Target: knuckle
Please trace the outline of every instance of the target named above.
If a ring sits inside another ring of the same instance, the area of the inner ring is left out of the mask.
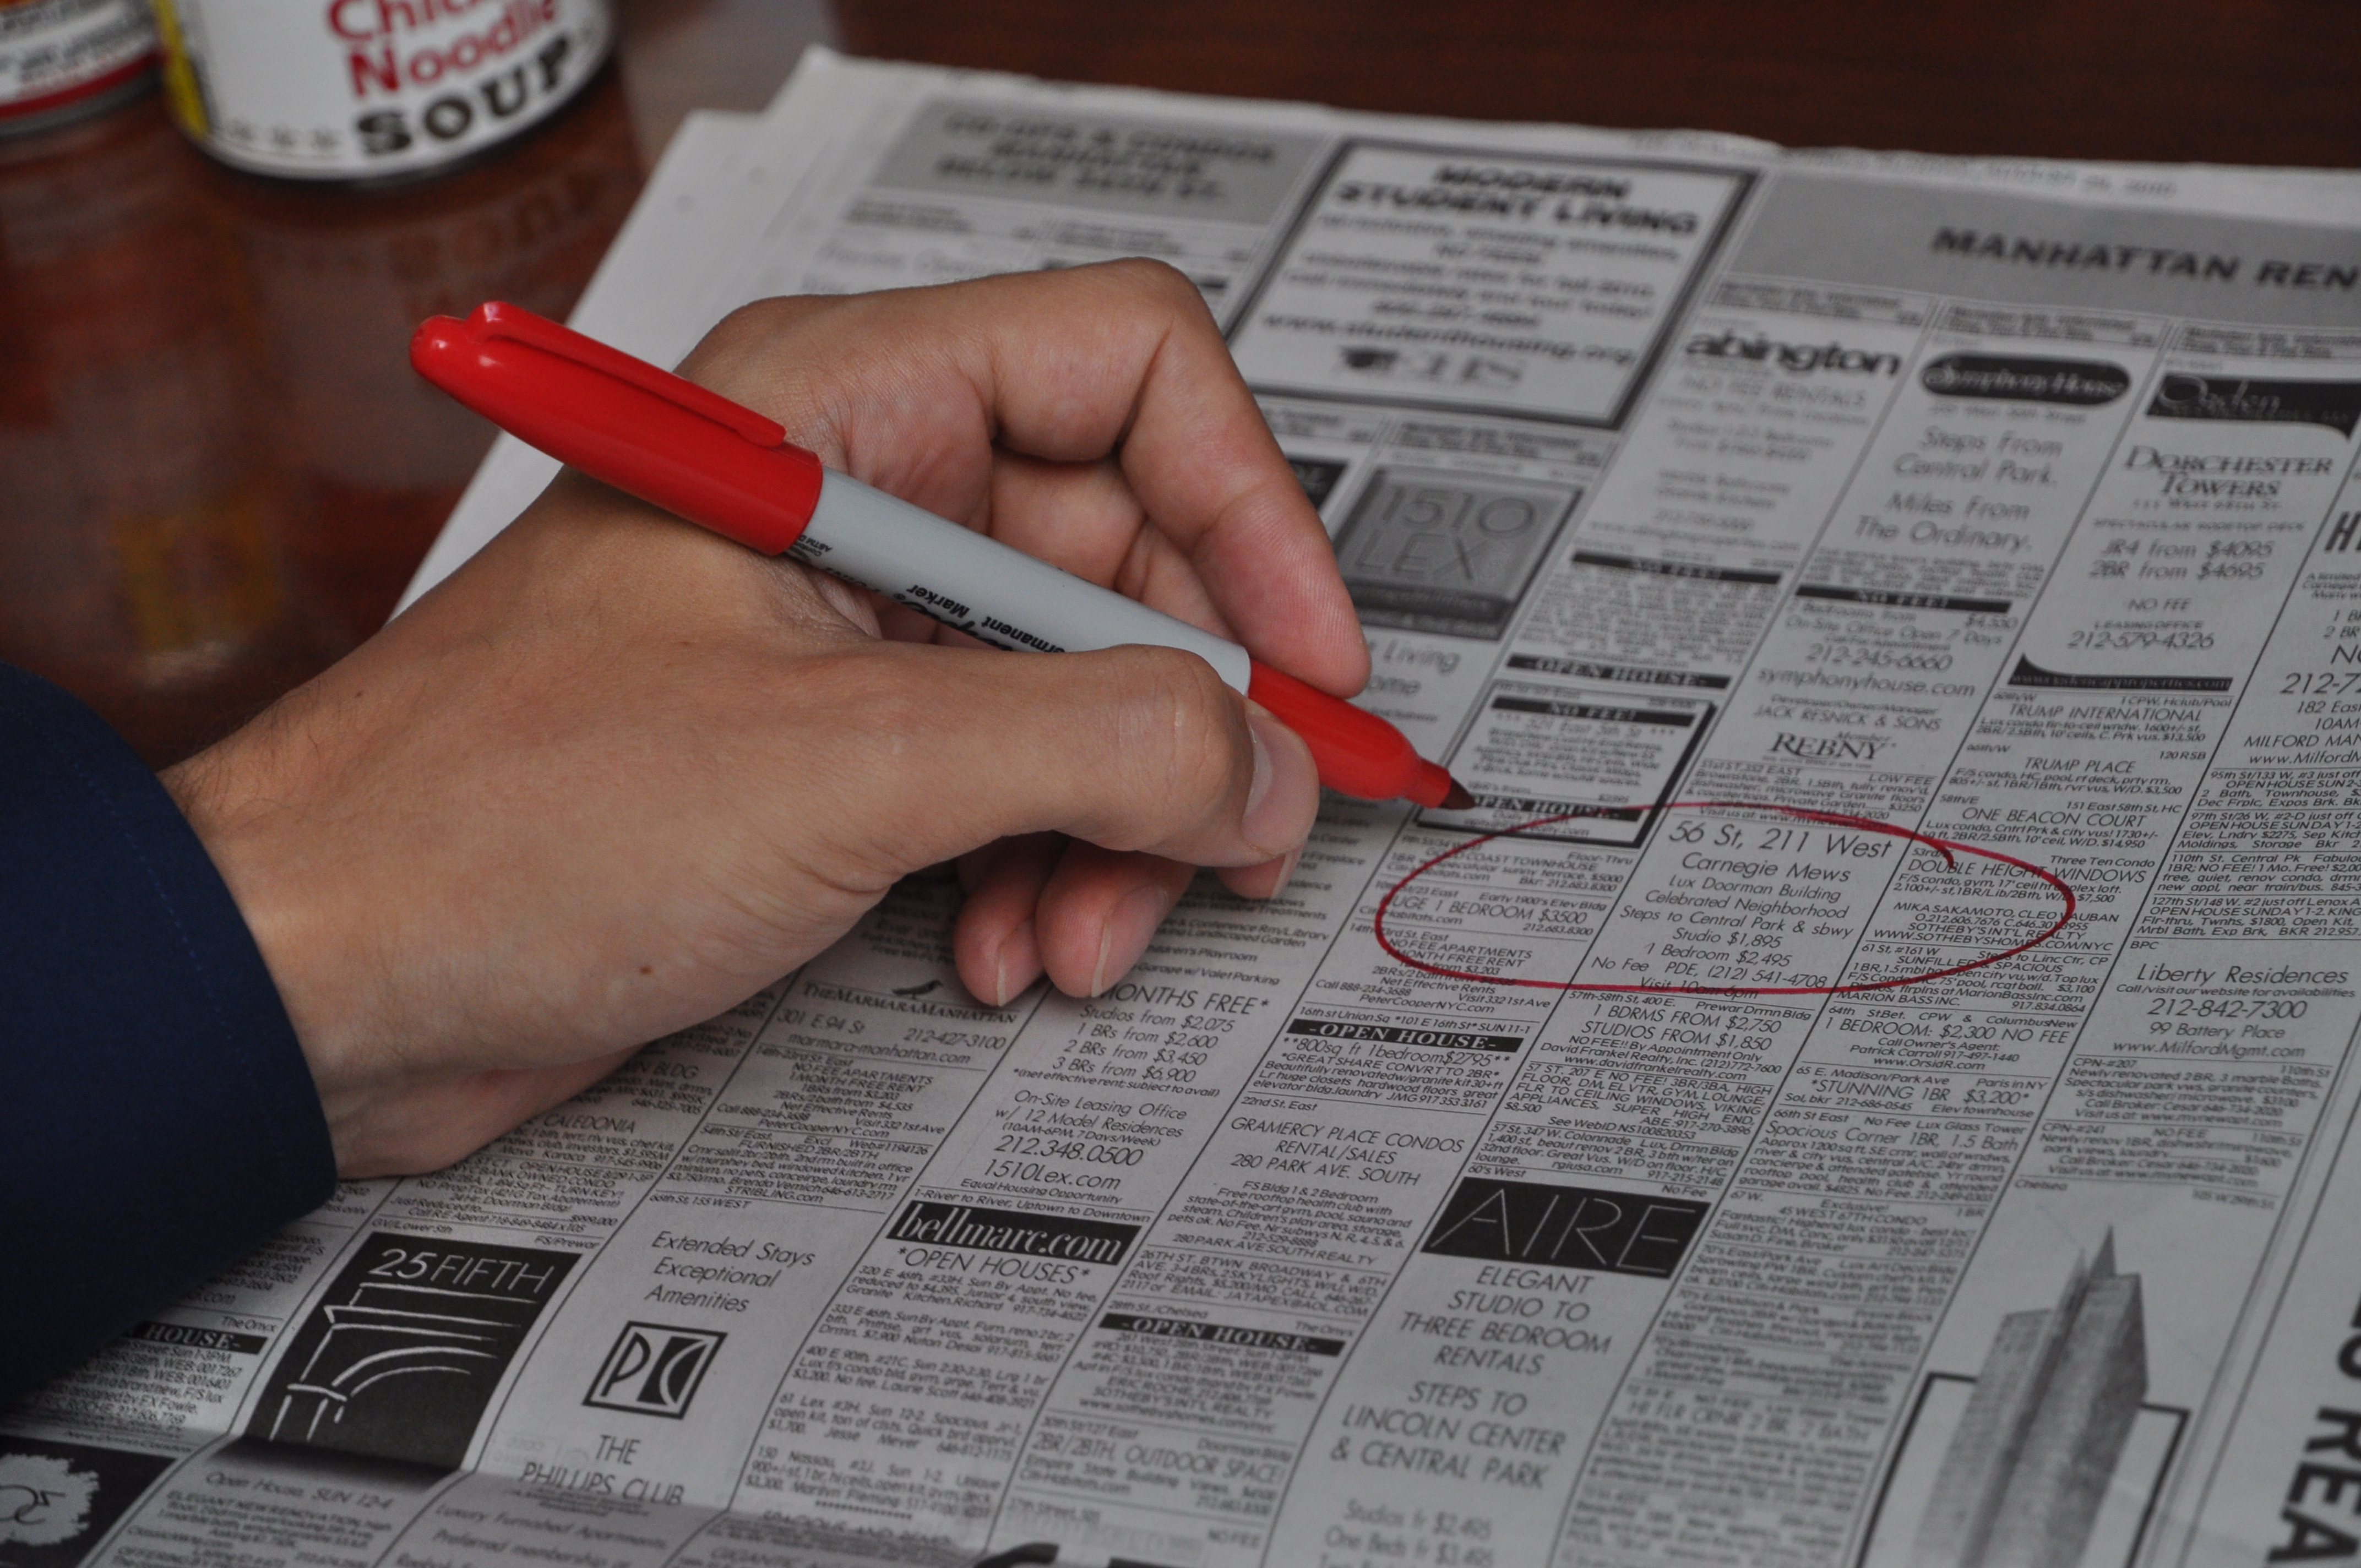
[[[867,741],[866,749],[895,752],[914,742],[940,714],[932,685],[918,678],[910,660],[895,656],[863,641],[837,653],[801,663],[796,677],[796,706],[822,709],[842,727],[838,732]]]
[[[752,352],[777,330],[777,317],[770,301],[760,301],[733,309],[707,332],[694,356],[697,360],[730,362]]]
[[[777,362],[784,341],[829,302],[822,301],[780,297],[757,301],[736,308],[713,325],[680,367],[681,375],[708,384],[719,382],[725,393],[737,394],[743,385],[765,380],[763,367]]]
[[[1204,660],[1175,650],[1142,648],[1135,652],[1142,665],[1146,700],[1138,705],[1137,734],[1127,748],[1137,758],[1151,789],[1159,795],[1169,815],[1188,817],[1201,814],[1209,799],[1225,801],[1239,781],[1238,716],[1233,695]]]
[[[770,297],[736,307],[716,323],[708,334],[708,340],[726,351],[740,352],[764,343],[807,314],[807,302],[785,297]]]
[[[1126,287],[1154,306],[1194,316],[1206,311],[1200,291],[1185,274],[1167,262],[1149,258],[1127,258],[1107,264],[1111,274]]]

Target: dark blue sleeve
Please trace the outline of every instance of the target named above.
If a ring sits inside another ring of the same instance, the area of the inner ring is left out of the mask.
[[[0,1405],[67,1367],[205,1278],[333,1192],[334,1162],[322,1107],[281,1002],[244,920],[203,846],[158,779],[94,714],[45,681],[0,664],[0,1194],[5,1194],[6,1243],[0,1263]]]

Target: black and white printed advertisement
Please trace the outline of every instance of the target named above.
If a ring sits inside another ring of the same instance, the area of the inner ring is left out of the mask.
[[[947,947],[953,884],[905,883],[835,949],[446,1171],[359,1184],[0,1420],[0,1568],[797,1568],[1115,1561],[1145,1568],[2209,1568],[2361,1558],[2361,177],[1791,153],[1738,138],[1422,121],[865,64],[818,52],[766,114],[667,161],[621,241],[575,324],[669,364],[727,308],[768,293],[855,291],[1146,255],[1196,283],[1334,542],[1375,666],[1364,701],[1467,784],[1465,811],[1331,799],[1292,883],[1261,904],[1201,881],[1127,979],[1087,1001],[1038,987],[998,1009],[962,990]],[[549,470],[504,443],[456,516],[421,585],[503,524]]]

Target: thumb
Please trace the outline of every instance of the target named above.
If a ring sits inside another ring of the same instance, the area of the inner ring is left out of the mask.
[[[1137,645],[1084,653],[1024,654],[875,642],[838,658],[842,678],[829,700],[852,707],[831,729],[854,739],[851,768],[831,768],[824,791],[830,837],[866,879],[883,883],[1007,837],[1054,830],[1115,850],[1138,850],[1202,866],[1253,866],[1281,858],[1304,842],[1320,804],[1316,769],[1303,742],[1278,720],[1229,689],[1202,658],[1175,650]]]

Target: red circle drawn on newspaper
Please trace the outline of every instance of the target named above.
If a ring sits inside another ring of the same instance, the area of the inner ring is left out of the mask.
[[[2048,870],[2006,853],[1921,833],[1913,829],[1852,815],[1763,802],[1699,800],[1668,802],[1644,810],[1651,813],[1684,809],[1736,809],[1774,812],[1804,821],[1885,834],[1934,849],[1956,871],[1956,853],[1971,854],[2021,870],[2049,884],[2062,897],[2063,910],[2050,926],[2026,941],[1964,963],[1906,977],[1855,983],[1805,986],[1726,986],[1559,981],[1490,975],[1428,963],[1399,948],[1385,933],[1385,916],[1393,901],[1420,877],[1455,857],[1498,839],[1563,821],[1603,815],[1615,808],[1587,808],[1557,814],[1475,837],[1422,862],[1384,894],[1375,914],[1374,935],[1386,953],[1409,967],[1443,977],[1490,984],[1564,991],[1721,995],[1808,995],[1872,992],[1924,983],[2001,962],[2048,941],[2071,921],[2078,905],[2071,887]]]

